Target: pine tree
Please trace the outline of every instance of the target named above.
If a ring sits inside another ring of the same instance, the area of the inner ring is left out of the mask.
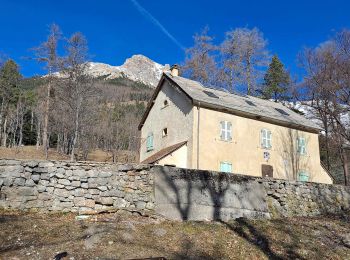
[[[262,94],[264,98],[269,99],[273,98],[275,101],[280,100],[284,100],[288,99],[288,87],[290,83],[290,76],[288,72],[284,69],[284,65],[279,59],[277,55],[274,55],[267,71],[264,77],[264,81],[262,89]]]

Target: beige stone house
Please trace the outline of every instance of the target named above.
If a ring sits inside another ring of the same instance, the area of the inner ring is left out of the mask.
[[[228,172],[257,176],[267,176],[276,178],[327,183],[333,183],[332,178],[321,165],[318,138],[321,129],[311,121],[299,114],[278,103],[249,96],[242,96],[215,89],[207,88],[195,81],[178,76],[177,70],[173,69],[171,73],[164,73],[150,101],[139,125],[141,133],[140,162],[145,163],[167,165],[172,165],[177,167]]]

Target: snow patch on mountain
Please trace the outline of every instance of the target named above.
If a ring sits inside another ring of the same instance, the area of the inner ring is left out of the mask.
[[[169,71],[170,67],[168,64],[164,65],[155,62],[147,57],[143,55],[134,55],[125,61],[123,65],[119,66],[113,66],[108,64],[95,62],[89,62],[86,70],[87,74],[88,74],[94,77],[104,77],[107,79],[112,79],[120,77],[126,77],[131,80],[143,83],[155,88],[163,72]]]

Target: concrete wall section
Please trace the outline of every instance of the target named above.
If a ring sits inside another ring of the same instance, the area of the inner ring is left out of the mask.
[[[226,221],[240,217],[257,218],[269,218],[269,213],[266,201],[266,193],[264,187],[254,180],[241,175],[225,174],[219,174],[214,172],[179,169],[170,167],[158,167],[153,169],[155,170],[155,188],[156,212],[171,219],[184,220],[207,220],[220,219]]]

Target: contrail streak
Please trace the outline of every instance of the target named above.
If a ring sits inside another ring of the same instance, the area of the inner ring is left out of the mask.
[[[155,17],[144,8],[135,0],[131,0],[131,1],[135,6],[140,13],[146,18],[148,19],[155,25],[171,40],[180,48],[183,50],[186,48],[171,34],[169,32]]]

